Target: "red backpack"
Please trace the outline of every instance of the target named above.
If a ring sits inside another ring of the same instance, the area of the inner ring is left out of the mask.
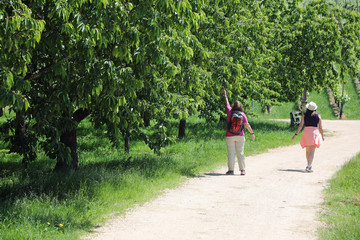
[[[230,133],[237,135],[239,135],[243,129],[244,128],[243,123],[243,113],[239,110],[232,110],[231,112],[231,116],[230,121],[228,124],[228,129]]]

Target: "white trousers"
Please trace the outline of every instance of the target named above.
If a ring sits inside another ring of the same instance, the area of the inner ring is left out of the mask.
[[[226,137],[226,141],[228,156],[228,169],[232,171],[234,170],[235,160],[235,150],[236,152],[239,166],[239,170],[245,170],[245,161],[244,150],[245,140],[245,136],[232,136],[230,137]]]

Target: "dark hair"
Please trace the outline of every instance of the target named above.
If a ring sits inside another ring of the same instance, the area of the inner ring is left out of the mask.
[[[244,110],[243,106],[240,101],[236,100],[238,101],[235,101],[232,107],[232,110],[241,110],[239,111],[244,112]]]
[[[310,117],[314,117],[317,113],[317,111],[315,110],[312,111],[312,110],[307,109],[305,113],[306,116]]]

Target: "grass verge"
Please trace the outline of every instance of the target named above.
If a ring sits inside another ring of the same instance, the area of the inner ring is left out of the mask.
[[[105,133],[100,130],[96,131],[86,122],[80,125],[78,136],[80,170],[67,172],[53,172],[55,161],[47,158],[39,152],[39,159],[29,164],[26,168],[22,165],[20,156],[0,151],[0,239],[77,239],[88,231],[114,214],[120,214],[161,194],[164,189],[176,187],[188,178],[196,175],[200,172],[211,170],[221,165],[226,165],[227,160],[226,147],[224,139],[224,123],[207,124],[202,120],[193,118],[188,120],[187,127],[187,137],[180,141],[163,149],[160,155],[155,155],[146,145],[134,139],[131,146],[131,152],[126,154],[120,149],[114,148],[105,137]],[[266,149],[298,143],[290,140],[295,128],[289,128],[289,123],[249,119],[256,134],[256,141],[247,140],[245,147],[245,155],[251,155],[267,151]],[[245,138],[250,139],[248,132]]]
[[[319,229],[320,240],[337,240],[360,239],[360,164],[360,153],[353,158],[330,180],[328,188],[324,192],[324,197],[325,201],[324,203],[325,209],[319,218],[327,225],[324,227]]]

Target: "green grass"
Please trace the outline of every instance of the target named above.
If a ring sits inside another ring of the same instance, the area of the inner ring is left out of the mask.
[[[334,4],[338,6],[342,6],[343,7],[347,5],[351,5],[356,7],[357,5],[357,0],[328,0],[328,1],[333,3]],[[313,1],[314,0],[305,0],[302,2],[306,4]],[[359,10],[360,12],[360,9]]]
[[[290,119],[290,112],[297,111],[299,102],[293,102],[283,103],[279,106],[274,106],[269,114],[263,112],[260,104],[255,102],[253,110],[258,117],[262,119]],[[336,119],[329,104],[328,95],[326,91],[319,92],[321,93],[314,92],[310,92],[308,96],[308,102],[313,101],[318,105],[318,111],[323,119],[328,119],[332,120]],[[251,103],[248,104],[251,106]],[[360,103],[357,105],[360,106]],[[360,115],[359,117],[358,119],[360,119]],[[253,108],[249,109],[250,110]]]
[[[349,97],[350,97],[350,101],[345,104],[343,110],[347,119],[352,120],[360,119],[360,98],[357,93],[356,89],[355,84],[353,81],[349,81],[345,86],[345,90]]]
[[[160,155],[156,155],[142,142],[132,139],[130,153],[126,154],[120,149],[113,148],[109,141],[104,137],[104,131],[92,129],[87,121],[81,124],[78,134],[79,138],[79,150],[80,170],[67,172],[56,172],[52,171],[56,162],[47,158],[39,152],[39,159],[31,163],[26,169],[21,163],[21,158],[17,155],[0,152],[0,239],[74,239],[90,230],[113,214],[121,214],[130,208],[143,203],[159,195],[163,190],[177,186],[189,177],[195,176],[200,172],[211,170],[221,165],[226,165],[227,161],[226,146],[224,138],[224,123],[210,124],[204,129],[205,121],[195,118],[189,118],[187,125],[187,137],[175,144],[168,146],[162,150]],[[266,151],[270,148],[298,143],[290,140],[294,129],[289,127],[289,123],[249,119],[257,137],[256,141],[247,140],[245,148],[245,155],[250,155]],[[174,132],[178,132],[172,128],[178,124],[174,122],[167,127]]]
[[[279,106],[274,106],[269,114],[263,112],[260,104],[254,101],[253,108],[251,102],[247,102],[251,107],[247,110],[252,110],[259,118],[264,119],[290,119],[290,112],[296,111],[298,107],[298,103],[293,102],[283,103]],[[356,90],[355,83],[349,80],[345,86],[345,90],[349,97],[350,97],[350,101],[345,104],[343,110],[347,120],[360,120],[360,99],[358,95]],[[308,96],[308,102],[313,101],[318,105],[318,111],[321,115],[322,119],[333,120],[337,119],[334,114],[329,104],[328,93],[324,90],[319,93],[315,92],[310,92]]]
[[[360,160],[360,152],[358,155],[351,159],[349,163],[344,166],[330,181],[330,185],[324,192],[325,204],[324,202],[325,209],[321,216],[321,220],[326,223],[326,227],[319,229],[320,240],[337,240],[360,239]]]

